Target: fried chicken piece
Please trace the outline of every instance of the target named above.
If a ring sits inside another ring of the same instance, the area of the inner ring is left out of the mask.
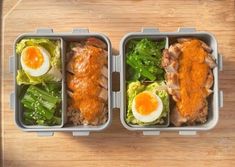
[[[68,109],[69,120],[73,122],[76,125],[80,124],[89,125],[97,125],[103,123],[107,120],[107,113],[108,85],[108,81],[107,56],[107,51],[103,50],[107,47],[106,46],[103,41],[96,38],[88,38],[87,40],[80,43],[73,43],[72,51],[67,55],[71,56],[67,64],[67,86],[69,90],[67,91],[70,98]]]
[[[165,49],[163,52],[162,65],[166,72],[166,77],[168,89],[169,94],[171,94],[173,99],[176,103],[171,112],[171,122],[176,126],[180,126],[183,124],[193,125],[196,123],[202,123],[206,122],[207,117],[208,113],[208,104],[206,99],[212,92],[211,88],[213,84],[213,72],[210,70],[216,66],[215,60],[212,57],[211,52],[211,48],[202,41],[197,39],[189,38],[180,38],[176,40],[180,42],[170,46],[169,49]]]
[[[171,122],[172,123],[176,126],[181,126],[182,124],[187,122],[187,118],[182,116],[179,112],[177,107],[176,106],[171,110],[170,114],[170,118]]]
[[[205,61],[209,66],[211,69],[215,68],[216,67],[216,63],[211,54],[208,54],[208,56],[206,56]]]
[[[97,38],[93,37],[89,37],[86,41],[85,44],[87,45],[91,45],[97,47],[97,48],[106,49],[107,46],[106,45],[103,41]]]

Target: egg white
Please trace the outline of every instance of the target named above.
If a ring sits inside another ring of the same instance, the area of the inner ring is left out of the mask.
[[[50,55],[48,51],[42,47],[37,47],[40,51],[42,55],[44,60],[42,64],[39,68],[35,69],[28,67],[24,62],[24,58],[23,60],[24,55],[28,52],[26,52],[28,48],[27,46],[26,49],[25,47],[21,54],[21,63],[23,70],[29,74],[29,75],[37,77],[42,75],[46,73],[49,70],[50,66]]]
[[[159,96],[148,91],[145,91],[155,97],[156,101],[157,99],[158,104],[157,108],[152,112],[148,115],[143,115],[137,112],[136,108],[135,97],[132,104],[132,110],[134,117],[138,120],[142,122],[152,122],[159,118],[163,110],[163,105],[162,101]]]

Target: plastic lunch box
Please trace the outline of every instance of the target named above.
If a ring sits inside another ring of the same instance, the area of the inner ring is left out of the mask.
[[[215,38],[212,34],[205,32],[198,32],[193,28],[179,28],[177,32],[161,32],[155,28],[142,28],[142,32],[128,33],[123,37],[120,43],[120,55],[116,56],[112,56],[112,50],[111,43],[105,35],[98,33],[92,33],[87,29],[79,28],[67,33],[54,33],[52,29],[39,29],[34,33],[21,34],[16,40],[14,44],[13,54],[10,58],[9,65],[10,72],[14,74],[15,91],[10,96],[10,107],[14,110],[15,120],[18,127],[25,131],[32,131],[37,132],[39,136],[52,136],[56,131],[72,132],[73,136],[88,136],[93,131],[100,131],[105,129],[111,124],[112,118],[112,108],[120,108],[120,117],[122,125],[127,129],[133,131],[142,131],[144,135],[159,135],[161,131],[178,131],[180,135],[195,135],[197,131],[204,131],[212,129],[217,124],[219,117],[219,108],[223,106],[223,92],[219,91],[218,82],[218,77],[219,71],[222,71],[222,56],[218,53],[217,46],[217,42]],[[15,52],[15,47],[17,42],[26,37],[46,37],[52,39],[56,39],[61,41],[61,49],[62,59],[65,59],[66,45],[66,41],[74,41],[89,37],[96,37],[102,40],[107,44],[108,52],[108,120],[104,125],[94,126],[89,126],[81,125],[77,126],[64,124],[66,123],[66,111],[67,99],[65,81],[65,64],[62,65],[62,72],[63,76],[61,84],[62,84],[62,96],[63,100],[62,105],[62,124],[58,126],[45,127],[41,126],[25,126],[22,122],[22,108],[18,97],[19,91],[19,86],[17,85],[15,80],[19,62]],[[145,37],[152,39],[155,41],[165,39],[166,41],[166,49],[180,37],[195,37],[202,40],[210,46],[213,50],[212,55],[216,60],[217,66],[213,70],[214,80],[213,95],[209,97],[209,101],[208,105],[209,111],[208,119],[206,123],[201,125],[180,127],[162,126],[155,126],[147,127],[134,125],[128,125],[125,120],[126,110],[126,97],[125,56],[125,47],[128,41],[132,39],[144,38]],[[116,72],[120,73],[120,91],[116,92],[112,90],[112,72]]]

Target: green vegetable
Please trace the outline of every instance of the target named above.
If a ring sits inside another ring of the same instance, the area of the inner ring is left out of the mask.
[[[61,93],[61,85],[55,82],[51,82],[51,83],[44,84],[42,85],[42,89],[44,89],[53,96],[60,97]]]
[[[28,46],[40,46],[44,48],[49,52],[51,57],[50,58],[51,69],[45,74],[39,77],[35,77],[31,76],[21,69],[17,71],[17,83],[18,85],[25,84],[36,84],[53,81],[60,81],[62,77],[61,70],[61,64],[60,45],[60,41],[56,40],[51,40],[43,38],[36,38],[34,39],[30,38],[28,39],[23,39],[17,44],[16,48],[16,52],[19,56],[20,55],[23,49]]]
[[[162,89],[163,86],[164,88],[164,82],[154,82],[148,85],[147,86],[138,81],[134,82],[132,82],[128,84],[127,96],[128,100],[128,104],[127,109],[128,107],[126,118],[126,122],[131,124],[144,125],[151,125],[162,124],[166,121],[165,120],[169,113],[169,99],[168,94],[166,90]],[[144,91],[149,91],[157,94],[161,99],[163,103],[163,109],[162,113],[160,117],[154,121],[149,123],[142,122],[136,119],[133,114],[132,111],[132,104],[134,99],[136,95]]]
[[[128,73],[128,80],[134,80],[132,81],[141,80],[145,80],[147,79],[152,81],[159,80],[163,80],[164,76],[164,71],[161,66],[161,60],[162,56],[161,52],[163,48],[164,49],[165,45],[165,41],[155,42],[152,41],[148,39],[145,38],[139,41],[133,40],[132,39],[128,45],[127,52],[127,57],[126,61],[129,66]]]
[[[35,77],[31,76],[22,69],[18,70],[17,73],[17,78],[16,76],[17,84],[20,85],[25,84],[27,84],[25,85],[30,84],[34,85],[47,82],[57,81],[57,82],[61,80],[62,79],[62,75],[59,69],[57,69],[53,67],[47,72],[47,73],[41,76],[37,77]]]
[[[61,113],[60,109],[58,112],[58,109],[61,105],[61,100],[60,96],[61,92],[61,88],[60,83],[49,83],[47,84],[34,86],[33,84],[29,86],[21,100],[21,102],[24,108],[24,123],[28,125],[56,125],[61,124]]]

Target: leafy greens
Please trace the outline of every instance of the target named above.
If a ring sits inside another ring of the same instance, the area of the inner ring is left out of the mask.
[[[128,80],[135,80],[133,81],[140,80],[147,80],[145,79],[152,81],[159,80],[163,80],[164,76],[164,71],[161,66],[161,60],[162,54],[161,52],[163,48],[164,50],[165,45],[165,41],[155,42],[152,41],[146,38],[143,39],[139,41],[135,40],[131,40],[128,45],[127,52],[127,57],[126,61],[130,68],[128,68]]]
[[[36,85],[30,85],[23,96],[21,100],[21,102],[25,110],[24,111],[23,119],[25,124],[28,125],[57,125],[61,124],[61,110],[57,108],[60,107],[61,109],[61,100],[60,96],[61,92],[61,84],[59,83],[46,83],[48,84],[34,86]]]

